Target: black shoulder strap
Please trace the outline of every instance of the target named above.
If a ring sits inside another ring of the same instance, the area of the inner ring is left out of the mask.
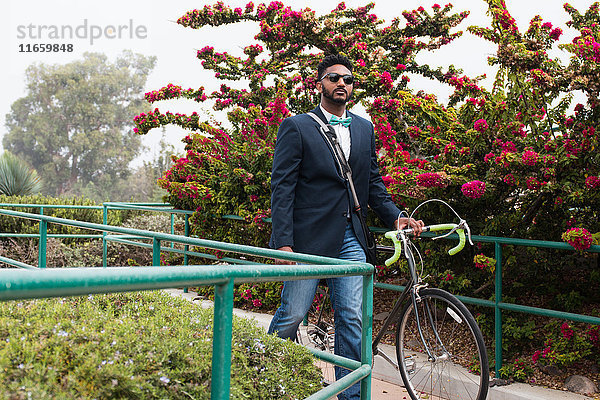
[[[334,130],[330,124],[326,124],[315,114],[311,112],[306,113],[319,123],[321,133],[333,150],[333,153],[342,173],[343,177],[348,181],[351,191],[355,207],[355,211],[359,212],[361,208],[353,182],[351,169],[345,157]]]

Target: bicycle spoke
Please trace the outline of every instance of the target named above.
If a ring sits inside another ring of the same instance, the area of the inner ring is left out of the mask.
[[[483,341],[473,318],[463,305],[448,293],[438,289],[423,289],[421,293],[421,301],[407,306],[403,312],[396,332],[398,360],[402,360],[400,370],[408,391],[412,399],[431,399],[484,400],[487,392],[487,363]],[[480,375],[473,375],[467,369],[472,363],[473,356],[478,370],[486,370]],[[421,331],[418,330],[417,318],[419,322]]]

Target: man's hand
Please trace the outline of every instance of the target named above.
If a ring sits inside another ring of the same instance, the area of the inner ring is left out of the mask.
[[[276,259],[275,262],[275,264],[282,265],[294,265],[297,263],[293,261],[292,261]],[[293,252],[293,249],[289,246],[284,246],[279,248],[276,250],[291,252]]]
[[[409,227],[413,229],[415,236],[419,236],[422,232],[422,230],[425,225],[422,220],[417,220],[410,218],[401,217],[396,220],[395,225],[397,230],[403,229]]]

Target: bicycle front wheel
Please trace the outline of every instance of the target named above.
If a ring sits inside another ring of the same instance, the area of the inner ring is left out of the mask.
[[[416,308],[412,301],[405,306],[396,329],[396,352],[402,378],[410,397],[415,400],[422,399],[483,400],[487,397],[489,382],[487,354],[482,334],[471,313],[456,297],[440,289],[426,288],[419,291],[420,300],[416,301]]]

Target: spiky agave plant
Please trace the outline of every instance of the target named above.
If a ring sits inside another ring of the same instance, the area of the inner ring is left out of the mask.
[[[40,192],[42,188],[41,180],[37,172],[21,159],[9,152],[5,151],[0,157],[0,194],[11,196],[20,196],[34,194]]]

